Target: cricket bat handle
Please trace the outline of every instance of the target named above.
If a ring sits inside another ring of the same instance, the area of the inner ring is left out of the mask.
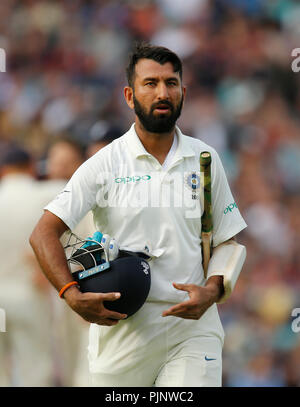
[[[211,188],[211,155],[208,151],[200,153],[200,170],[202,175],[203,189],[203,194],[204,196],[203,201],[204,205],[203,209],[203,213],[201,217],[202,230],[201,234],[202,244],[202,254],[203,258],[202,263],[204,272],[204,276],[206,280],[207,274],[208,265],[211,255],[212,233],[213,226],[212,221],[212,211]]]
[[[201,236],[202,242],[202,246],[203,264],[204,276],[206,280],[207,274],[208,266],[211,255],[211,232],[202,232]]]

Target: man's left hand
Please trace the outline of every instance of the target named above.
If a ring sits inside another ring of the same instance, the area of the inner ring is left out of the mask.
[[[191,319],[198,320],[213,303],[217,302],[220,297],[222,293],[222,287],[220,283],[211,277],[210,281],[204,287],[191,284],[183,284],[173,283],[174,288],[184,291],[188,292],[190,299],[181,303],[175,305],[171,307],[167,310],[162,313],[162,317],[169,316],[174,316],[186,319]],[[222,282],[222,277],[218,276],[213,276],[220,278]]]

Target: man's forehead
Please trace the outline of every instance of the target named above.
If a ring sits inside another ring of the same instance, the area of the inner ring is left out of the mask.
[[[161,76],[178,76],[179,79],[179,74],[178,72],[174,72],[174,68],[172,63],[171,62],[167,62],[163,64],[161,64],[151,59],[149,59],[143,58],[138,61],[135,67],[135,71],[136,77],[137,77],[142,80],[144,79],[142,78]]]

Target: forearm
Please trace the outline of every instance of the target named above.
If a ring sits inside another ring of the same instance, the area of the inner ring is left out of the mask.
[[[30,237],[30,243],[43,272],[52,285],[59,291],[64,285],[73,280],[73,279],[68,266],[64,250],[60,240],[61,231],[56,231],[48,227],[44,224],[38,224]]]
[[[212,297],[212,302],[214,303],[219,301],[224,294],[224,287],[223,276],[217,275],[216,276],[212,276],[207,279],[205,286],[210,292]]]
[[[30,242],[39,263],[45,275],[52,285],[59,291],[67,284],[73,280],[60,239],[63,234],[68,228],[62,220],[50,212],[46,210],[30,237]],[[104,301],[115,301],[120,297],[120,293],[100,293],[88,292],[82,293],[77,286],[72,286],[63,293],[63,297],[69,306],[83,318],[89,322],[110,326],[115,325],[122,319],[126,318],[127,315],[106,309],[104,305]]]

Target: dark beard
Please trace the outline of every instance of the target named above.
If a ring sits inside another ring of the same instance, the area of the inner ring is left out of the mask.
[[[133,94],[134,108],[135,112],[144,128],[149,132],[154,133],[167,133],[173,130],[176,122],[181,113],[182,108],[183,104],[183,96],[180,102],[177,106],[175,110],[173,105],[168,101],[163,100],[158,103],[161,104],[167,104],[170,108],[171,114],[167,115],[163,114],[155,116],[153,113],[154,110],[158,104],[152,105],[149,113],[147,113],[135,97]]]

